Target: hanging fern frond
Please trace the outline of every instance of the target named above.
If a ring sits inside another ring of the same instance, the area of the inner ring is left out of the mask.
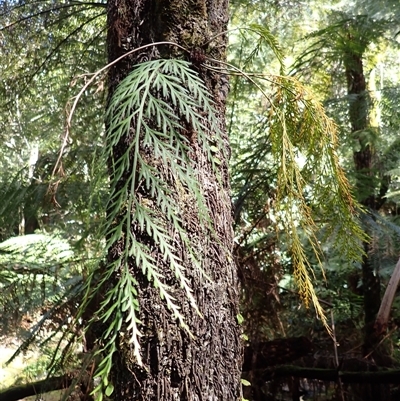
[[[326,239],[333,236],[335,246],[347,260],[359,260],[362,255],[361,242],[365,236],[356,217],[361,209],[353,198],[349,184],[340,165],[337,153],[338,144],[336,124],[327,117],[321,105],[301,83],[294,78],[276,77],[276,92],[271,104],[269,128],[273,154],[278,168],[277,203],[282,211],[280,221],[286,230],[290,252],[294,257],[295,274],[302,297],[307,304],[308,300],[312,300],[319,316],[323,317],[308,271],[310,267],[299,234],[299,228],[319,261],[322,255],[320,243],[317,233],[324,226]]]
[[[244,147],[239,153],[248,156],[239,161],[237,169],[241,180],[246,177],[256,177],[260,187],[265,187],[264,199],[257,199],[257,203],[265,206],[258,212],[261,217],[272,200],[274,204],[274,217],[278,231],[284,230],[286,239],[287,249],[294,265],[294,276],[297,282],[300,295],[306,305],[312,303],[328,330],[329,326],[312,284],[312,272],[310,263],[305,251],[305,238],[321,267],[322,250],[320,246],[322,228],[325,234],[323,239],[332,238],[335,246],[347,260],[360,260],[363,254],[361,242],[367,238],[360,226],[358,218],[361,207],[353,198],[349,184],[340,165],[337,152],[338,142],[336,125],[326,114],[322,106],[309,90],[294,77],[246,73],[231,65],[225,65],[228,69],[252,83],[265,99],[266,109],[254,116],[253,130],[247,135],[251,137],[238,145]],[[271,170],[275,178],[271,180]],[[275,193],[270,200],[270,192]]]
[[[160,263],[154,259],[153,247],[157,247],[163,260],[163,269],[168,266],[192,307],[200,314],[182,263],[176,253],[173,236],[183,244],[193,266],[201,271],[199,257],[194,250],[182,220],[183,210],[189,198],[196,207],[199,221],[212,232],[211,221],[205,200],[200,189],[199,178],[190,163],[191,137],[184,134],[189,130],[193,134],[216,172],[219,163],[218,152],[222,152],[219,140],[219,128],[215,110],[206,87],[188,62],[171,59],[145,62],[135,66],[133,70],[118,86],[111,99],[107,114],[108,131],[104,157],[111,165],[112,177],[107,221],[102,234],[107,238],[106,250],[116,243],[120,243],[122,252],[101,275],[100,279],[91,290],[96,293],[109,279],[114,272],[119,271],[119,279],[106,294],[95,318],[108,325],[108,329],[102,338],[103,346],[98,352],[104,356],[96,375],[102,379],[95,391],[99,394],[102,388],[106,394],[112,392],[108,378],[117,337],[122,324],[129,335],[137,363],[141,364],[139,339],[140,335],[138,313],[139,308],[136,277],[132,274],[131,265],[137,266],[158,291],[168,308],[186,331],[190,331],[165,279]],[[144,233],[152,241],[144,243],[138,240],[134,232]],[[123,140],[126,145],[124,151],[116,157],[115,150]],[[161,165],[173,174],[165,179]]]

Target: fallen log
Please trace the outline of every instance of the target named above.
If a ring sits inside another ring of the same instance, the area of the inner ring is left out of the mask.
[[[358,383],[381,384],[388,384],[392,383],[397,384],[400,382],[400,369],[386,370],[364,371],[351,372],[349,371],[342,371],[335,369],[327,369],[311,368],[287,365],[264,370],[257,376],[263,380],[268,381],[279,378],[288,377],[295,377],[336,382],[340,377],[341,383]]]
[[[23,385],[17,386],[13,386],[2,391],[0,391],[0,401],[16,401],[27,397],[67,388],[72,384],[73,378],[70,374],[64,374],[66,375],[46,379]]]
[[[246,371],[262,369],[278,365],[290,363],[311,353],[313,349],[313,344],[309,339],[303,336],[301,337],[281,338],[265,342],[261,342],[251,345],[245,347],[244,352],[244,360],[242,370]]]

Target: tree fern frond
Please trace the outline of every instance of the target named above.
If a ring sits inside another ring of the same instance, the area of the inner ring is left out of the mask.
[[[394,233],[398,236],[400,236],[400,226],[391,221],[386,217],[381,216],[380,214],[373,211],[370,211],[370,212],[374,219],[369,219],[368,223],[377,231],[377,222],[381,225],[386,229],[388,229]],[[376,222],[373,220],[376,219]]]
[[[27,338],[22,343],[11,357],[6,363],[11,363],[21,352],[25,352],[38,338],[39,334],[47,323],[53,319],[55,315],[61,311],[65,314],[65,310],[72,299],[76,299],[77,294],[82,290],[83,286],[82,280],[78,279],[63,291],[54,295],[53,297],[49,297],[48,301],[52,303],[52,306],[42,317],[29,331]],[[61,331],[61,327],[53,333],[46,334],[44,339],[40,343],[45,344],[59,332]],[[64,319],[68,320],[69,316]]]

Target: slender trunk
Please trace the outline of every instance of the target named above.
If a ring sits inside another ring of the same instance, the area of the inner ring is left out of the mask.
[[[359,150],[354,152],[353,156],[355,165],[357,194],[360,202],[368,211],[375,211],[379,209],[382,202],[379,196],[375,196],[376,184],[374,173],[374,147],[366,137],[366,130],[369,126],[368,117],[368,100],[363,65],[362,54],[352,53],[346,53],[345,62],[349,101],[349,114],[352,134],[358,142]],[[364,304],[364,330],[363,355],[369,359],[373,359],[379,365],[385,352],[383,348],[377,349],[381,339],[380,334],[375,329],[374,324],[380,305],[380,279],[378,270],[373,261],[372,256],[373,249],[370,240],[363,243],[364,253],[362,261],[362,281]],[[367,384],[360,386],[364,401],[371,401],[379,399],[387,399],[389,390],[386,385]],[[366,227],[367,234],[372,237],[373,233]],[[353,390],[356,390],[356,385]]]
[[[392,307],[396,294],[398,288],[400,283],[400,258],[396,265],[392,275],[386,288],[379,310],[374,327],[377,332],[381,334],[385,333],[388,326],[389,318]]]
[[[202,268],[211,281],[204,278],[185,252],[185,246],[179,238],[171,238],[191,286],[196,301],[202,316],[198,315],[191,306],[179,284],[157,250],[157,245],[153,243],[153,254],[187,322],[193,337],[180,327],[153,286],[132,257],[130,270],[139,284],[138,297],[140,306],[141,352],[143,366],[139,366],[133,356],[131,350],[121,335],[114,358],[112,377],[115,389],[112,396],[114,401],[145,400],[200,400],[231,401],[240,399],[240,375],[242,363],[240,333],[237,321],[238,307],[238,284],[236,268],[232,256],[233,236],[227,160],[221,160],[219,180],[197,140],[196,134],[192,133],[190,155],[192,165],[198,174],[198,178],[211,215],[213,229],[202,227],[198,220],[193,200],[181,196],[182,189],[174,185],[173,172],[159,161],[153,161],[160,175],[170,186],[172,193],[179,200],[188,236],[202,260]],[[206,69],[200,65],[206,56],[218,60],[224,60],[227,41],[225,33],[228,20],[227,0],[117,0],[108,2],[108,46],[109,62],[132,49],[151,43],[162,41],[174,42],[188,49],[189,54],[171,45],[152,46],[125,58],[110,69],[109,78],[109,91],[110,97],[119,82],[128,75],[136,63],[161,58],[189,58],[205,83],[214,100],[226,149],[224,154],[229,154],[228,142],[224,122],[226,97],[228,90],[228,79],[220,73]],[[119,158],[133,138],[126,137],[114,147],[114,158]],[[148,244],[149,236],[132,223],[131,231],[135,239]],[[109,251],[108,259],[110,263],[121,253],[117,242]],[[151,194],[138,184],[136,191],[140,192],[141,199],[153,200]],[[151,150],[142,148],[145,157],[151,161]],[[118,279],[117,272],[110,285]],[[121,183],[129,173],[120,177]]]
[[[351,53],[346,55],[345,61],[349,100],[349,114],[352,133],[359,143],[360,150],[354,152],[354,159],[357,182],[357,190],[361,204],[370,210],[375,210],[376,206],[375,192],[373,176],[373,149],[371,143],[365,140],[365,133],[363,133],[368,127],[368,103],[365,78],[363,68],[362,56],[357,54]],[[363,247],[365,252],[362,262],[362,275],[364,302],[365,325],[364,340],[364,355],[370,354],[376,344],[377,339],[375,338],[373,325],[380,305],[380,282],[379,275],[376,271],[371,259],[371,246],[370,242],[365,242]]]

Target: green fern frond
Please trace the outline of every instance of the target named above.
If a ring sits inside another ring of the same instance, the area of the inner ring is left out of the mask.
[[[141,365],[139,319],[138,284],[132,273],[131,264],[137,266],[158,291],[172,314],[190,335],[190,331],[169,287],[165,282],[164,274],[154,257],[149,246],[137,240],[130,227],[148,236],[162,257],[163,268],[169,267],[190,305],[200,314],[181,260],[176,254],[173,237],[177,238],[185,246],[193,267],[202,273],[198,258],[185,229],[182,218],[188,199],[196,206],[199,221],[213,233],[208,208],[199,185],[197,173],[191,166],[189,154],[191,143],[190,136],[185,136],[187,129],[191,131],[216,171],[215,153],[210,144],[217,145],[217,151],[222,151],[222,146],[218,146],[219,130],[218,121],[208,90],[188,62],[177,60],[154,60],[137,65],[129,75],[118,86],[111,99],[107,113],[108,128],[104,159],[111,160],[112,166],[111,194],[108,205],[109,214],[103,231],[107,249],[117,242],[121,243],[122,254],[101,274],[100,280],[95,285],[94,274],[88,288],[89,294],[98,291],[114,272],[119,272],[119,279],[112,288],[108,290],[93,321],[99,320],[109,326],[102,339],[102,348],[98,351],[104,358],[95,375],[101,378],[101,382],[94,392],[99,398],[103,390],[112,392],[108,378],[116,341],[122,326],[137,362]],[[113,156],[114,149],[126,137],[130,138],[125,151],[115,159]],[[166,180],[159,168],[164,165],[174,174]],[[143,190],[148,196],[144,197],[137,195]]]

